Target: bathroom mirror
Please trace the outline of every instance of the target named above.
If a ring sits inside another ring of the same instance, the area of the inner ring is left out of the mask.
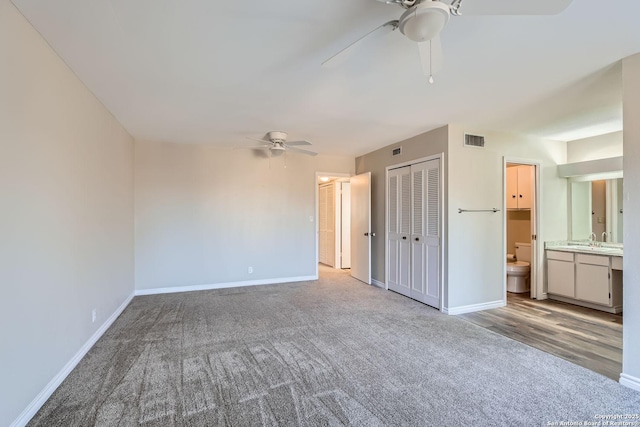
[[[603,232],[607,233],[605,240],[607,242],[622,243],[623,205],[622,193],[623,183],[623,178],[586,180],[583,178],[570,180],[570,239],[575,240],[584,240],[589,239],[590,234],[594,232],[597,241],[603,241]]]

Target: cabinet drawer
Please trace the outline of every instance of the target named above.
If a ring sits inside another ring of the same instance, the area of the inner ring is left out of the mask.
[[[594,255],[582,254],[576,254],[576,263],[587,264],[605,266],[609,267],[610,260],[609,256]]]
[[[623,258],[621,257],[612,257],[611,260],[611,268],[615,270],[622,270],[623,268]]]
[[[568,252],[556,251],[548,250],[546,251],[547,259],[549,259],[572,262],[574,261],[574,253]]]

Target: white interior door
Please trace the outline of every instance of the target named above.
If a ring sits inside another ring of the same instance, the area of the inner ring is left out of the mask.
[[[350,230],[351,214],[351,203],[350,201],[351,195],[349,182],[343,182],[341,185],[341,247],[340,249],[341,261],[340,265],[342,269],[351,268],[351,246],[350,242],[351,236]]]
[[[371,177],[371,173],[367,172],[350,178],[351,188],[351,275],[357,279],[371,285]]]

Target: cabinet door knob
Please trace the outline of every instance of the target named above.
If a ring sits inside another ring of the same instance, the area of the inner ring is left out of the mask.
[[[512,198],[516,198],[516,195],[512,195]]]
[[[415,241],[419,241],[419,238],[417,237],[416,236]]]
[[[369,234],[370,233],[366,232],[365,231],[364,236],[369,236]]]
[[[523,195],[519,195],[520,198],[523,198]]]
[[[405,236],[403,236],[402,239],[405,240],[408,238]]]

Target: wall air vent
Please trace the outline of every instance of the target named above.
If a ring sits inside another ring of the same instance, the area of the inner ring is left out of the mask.
[[[397,147],[392,150],[392,156],[396,156],[401,154],[402,152],[402,147]]]
[[[466,146],[482,148],[485,146],[485,140],[484,136],[465,134],[464,137],[464,146]]]

